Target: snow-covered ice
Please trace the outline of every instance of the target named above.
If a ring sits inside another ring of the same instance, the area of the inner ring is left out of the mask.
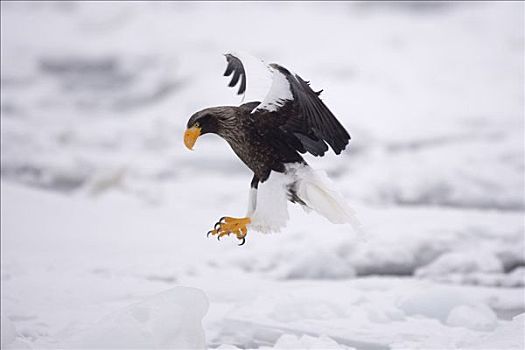
[[[29,349],[31,348],[27,342],[26,342],[19,336],[15,327],[8,317],[7,317],[2,313],[0,314],[1,318],[0,320],[1,324],[1,349]]]
[[[465,349],[467,347],[475,349],[521,349],[525,348],[525,340],[523,336],[517,336],[522,334],[525,327],[525,314],[521,314],[513,318],[511,322],[506,323],[500,326],[492,333],[482,336],[474,342],[464,345]]]
[[[457,306],[449,312],[446,323],[449,325],[469,328],[475,330],[486,331],[490,331],[494,330],[497,324],[497,315],[488,306],[481,304],[479,305],[463,305]]]
[[[361,2],[319,3],[61,2],[51,3],[1,2],[1,348],[196,348],[415,349],[524,349],[525,297],[524,4],[519,2]],[[343,155],[307,159],[312,166],[326,171],[355,211],[365,235],[290,206],[288,226],[277,234],[265,235],[249,232],[245,246],[238,247],[234,239],[208,240],[205,234],[221,216],[245,214],[251,175],[222,140],[212,136],[202,137],[192,153],[183,148],[182,135],[188,116],[207,106],[239,104],[241,99],[226,85],[224,52],[241,50],[283,65],[308,79],[353,137]]]
[[[201,323],[202,317],[206,314],[208,307],[208,301],[202,291],[196,289],[180,287],[175,287],[108,315],[94,325],[84,330],[74,334],[59,346],[63,348],[78,348],[97,349],[120,348],[141,348],[145,349],[162,348],[195,349],[203,349],[207,347],[204,332]]]

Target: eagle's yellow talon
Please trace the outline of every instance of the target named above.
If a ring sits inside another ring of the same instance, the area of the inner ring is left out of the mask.
[[[245,227],[240,227],[235,233],[237,237],[239,240],[244,239],[247,233],[247,228]]]
[[[240,245],[244,244],[247,231],[247,225],[251,223],[251,218],[239,218],[227,217],[223,217],[214,225],[214,229],[209,231],[207,236],[211,235],[217,235],[219,241],[221,237],[231,235],[229,234],[234,234],[238,240],[242,240],[242,243]]]
[[[219,233],[218,236],[220,238],[224,236],[230,235],[232,233],[228,231],[223,231]]]

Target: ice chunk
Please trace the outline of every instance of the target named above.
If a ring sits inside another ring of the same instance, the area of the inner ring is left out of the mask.
[[[208,309],[208,300],[204,293],[198,289],[183,287],[177,287],[147,298],[140,302],[108,315],[92,327],[74,336],[65,342],[64,347],[89,348],[93,349],[138,348],[169,348],[202,349],[206,347],[205,336],[201,321]]]
[[[15,341],[17,334],[14,326],[6,316],[2,313],[0,314],[1,320],[1,348],[3,349],[9,344]]]
[[[25,341],[18,337],[17,332],[15,326],[11,322],[8,317],[7,317],[2,313],[0,313],[1,329],[1,349],[29,349],[31,348]]]
[[[422,288],[403,298],[399,303],[399,308],[409,315],[418,315],[438,319],[445,323],[451,310],[460,305],[469,304],[470,300],[467,296],[457,291],[446,288],[433,286],[434,287],[430,287]]]
[[[512,322],[505,323],[495,329],[495,331],[479,339],[475,342],[470,344],[465,344],[464,348],[475,349],[504,349],[508,350],[513,349],[517,349],[521,350],[525,348],[525,312],[513,318]]]
[[[227,344],[223,344],[216,348],[218,350],[240,350],[240,348],[233,345]]]
[[[493,310],[486,305],[480,304],[475,305],[460,305],[453,308],[449,314],[446,323],[451,326],[462,327],[480,331],[491,331],[495,329],[497,325],[497,317]]]
[[[428,265],[416,270],[415,275],[421,277],[429,277],[440,276],[455,273],[464,273],[462,274],[477,272],[503,272],[503,266],[500,260],[491,253],[482,251],[471,251],[469,252],[451,252],[442,255]]]
[[[302,335],[300,338],[297,336],[290,334],[283,334],[277,341],[274,346],[274,349],[349,349],[340,345],[335,341],[329,337],[325,336],[315,337],[306,335]]]
[[[523,287],[525,283],[525,267],[521,266],[516,268],[508,274],[502,284],[503,286],[508,287]]]
[[[303,253],[290,256],[289,261],[286,265],[283,264],[276,269],[276,277],[283,279],[334,279],[355,277],[355,271],[353,266],[329,249],[320,248],[315,251],[304,251]]]

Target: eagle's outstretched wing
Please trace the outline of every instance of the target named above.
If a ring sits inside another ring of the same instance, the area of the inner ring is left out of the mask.
[[[277,64],[267,65],[258,60],[260,65],[265,71],[270,73],[270,82],[266,83],[265,94],[250,101],[260,101],[250,113],[258,113],[273,121],[275,126],[279,128],[297,151],[303,153],[308,152],[316,156],[322,156],[328,149],[327,143],[336,154],[340,154],[346,147],[350,139],[350,135],[318,96],[321,92],[314,92],[307,81],[303,80],[300,76]],[[250,72],[246,69],[245,56],[231,53],[225,55],[228,63],[224,76],[233,75],[229,86],[234,87],[240,82],[238,94],[247,94],[251,87]],[[254,81],[253,86],[266,82]]]

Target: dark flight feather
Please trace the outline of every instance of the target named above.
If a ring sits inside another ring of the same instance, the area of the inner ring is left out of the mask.
[[[290,125],[294,131],[302,134],[314,142],[316,147],[307,147],[309,152],[313,154],[323,155],[325,151],[321,151],[318,140],[322,140],[328,143],[336,154],[340,154],[346,147],[350,139],[350,135],[348,133],[322,101],[319,96],[322,91],[315,92],[310,88],[309,83],[305,81],[298,75],[293,75],[285,68],[277,64],[270,64],[272,68],[276,69],[285,76],[290,85],[290,89],[294,99],[286,103],[295,106],[296,114],[290,116]],[[297,124],[302,125],[304,130],[297,130]]]
[[[237,84],[240,77],[241,83],[239,89],[237,93],[239,95],[243,94],[246,90],[246,79],[247,81],[245,70],[243,65],[240,59],[236,57],[231,54],[225,54],[227,62],[227,67],[225,73],[224,71],[224,76],[229,76],[233,73],[232,79],[228,86],[233,88]]]

